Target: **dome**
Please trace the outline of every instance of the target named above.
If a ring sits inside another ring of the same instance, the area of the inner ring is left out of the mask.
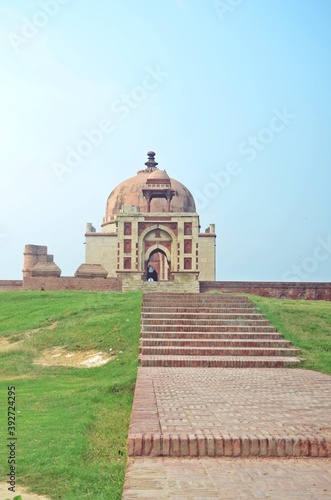
[[[154,159],[155,152],[148,152],[149,159],[145,164],[147,168],[137,172],[137,175],[126,180],[119,184],[111,193],[108,198],[106,208],[106,215],[104,219],[104,223],[111,222],[124,206],[138,207],[142,213],[147,211],[147,202],[143,194],[143,190],[147,185],[149,180],[155,181],[159,180],[165,184],[171,184],[171,188],[175,193],[171,201],[170,212],[196,212],[196,208],[194,199],[191,193],[183,184],[176,180],[169,177],[165,171],[157,168]],[[151,212],[168,212],[166,199],[160,198],[154,198],[151,203]]]
[[[165,180],[169,182],[170,181],[170,177],[169,176],[166,172],[165,170],[161,170],[156,168],[154,171],[149,174],[148,179],[149,180]]]

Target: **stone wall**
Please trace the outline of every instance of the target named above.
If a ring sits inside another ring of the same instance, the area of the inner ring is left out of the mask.
[[[239,293],[248,293],[261,296],[268,297],[294,299],[317,300],[331,300],[331,283],[319,282],[251,282],[213,281],[204,281],[200,283],[200,292],[210,292],[215,291]]]
[[[0,291],[5,291],[18,290],[22,289],[23,282],[21,281],[23,280],[0,280]]]
[[[104,291],[122,291],[121,281],[117,278],[91,278],[63,277],[57,277],[53,278],[49,277],[26,277],[23,282],[23,290],[73,290]]]

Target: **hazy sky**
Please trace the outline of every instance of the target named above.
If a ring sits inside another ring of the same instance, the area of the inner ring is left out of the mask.
[[[64,275],[72,275],[84,259],[85,224],[91,221],[99,231],[108,196],[115,186],[144,167],[147,150],[155,150],[159,166],[188,187],[195,196],[203,230],[211,223],[217,224],[217,280],[331,281],[331,169],[331,99],[331,1],[325,0],[81,0],[0,0],[0,155],[1,173],[0,196],[0,279],[20,279],[25,243],[47,245]]]

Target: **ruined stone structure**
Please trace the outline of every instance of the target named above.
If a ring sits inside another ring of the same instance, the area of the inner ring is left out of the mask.
[[[23,279],[31,277],[59,277],[61,274],[61,270],[54,262],[53,255],[49,255],[47,252],[47,246],[31,245],[25,245],[24,258]]]

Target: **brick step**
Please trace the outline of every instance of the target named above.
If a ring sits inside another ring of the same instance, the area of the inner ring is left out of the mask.
[[[216,338],[212,339],[195,339],[189,338],[185,339],[169,338],[142,338],[140,342],[140,347],[159,346],[190,347],[248,347],[279,348],[284,348],[292,346],[292,343],[281,338],[273,340],[261,339],[232,339],[234,338],[226,339],[220,339]]]
[[[167,313],[176,312],[180,313],[185,312],[191,313],[195,311],[200,311],[204,312],[204,309],[209,309],[205,312],[210,312],[212,313],[219,312],[219,310],[223,310],[223,312],[231,312],[231,309],[244,309],[244,313],[255,312],[256,307],[252,305],[237,303],[229,304],[229,305],[220,303],[210,304],[191,304],[183,303],[176,301],[168,305],[164,302],[159,304],[149,304],[143,303],[142,312],[156,312],[158,311]],[[178,311],[177,308],[181,308]],[[183,311],[184,308],[187,311]],[[149,311],[146,310],[148,307]]]
[[[294,357],[300,354],[299,350],[292,348],[286,348],[250,347],[206,347],[162,346],[141,346],[138,351],[143,355],[157,355],[174,357],[172,356],[231,356],[229,357],[238,356],[250,356],[265,357],[270,356],[272,357],[279,356],[283,357],[288,356]]]
[[[318,438],[314,436],[302,436],[298,437],[295,433],[287,437],[281,436],[267,436],[263,433],[256,433],[252,436],[244,435],[231,435],[220,432],[216,434],[202,432],[196,433],[145,433],[129,434],[127,444],[128,456],[147,456],[154,457],[158,456],[177,457],[246,457],[282,457],[315,457],[326,457],[331,455],[331,438]]]
[[[174,314],[179,313],[181,314],[186,313],[190,314],[194,312],[203,314],[207,313],[218,314],[226,313],[231,314],[250,314],[259,313],[259,309],[254,307],[252,305],[248,305],[244,307],[199,307],[198,309],[195,307],[160,307],[147,307],[143,305],[142,310],[142,314],[157,313]]]
[[[231,308],[240,309],[246,309],[248,312],[252,309],[256,308],[254,304],[249,304],[237,302],[234,302],[230,304],[220,303],[222,302],[208,303],[191,303],[183,302],[176,300],[167,304],[166,302],[154,303],[143,303],[143,308],[154,308],[154,311],[162,308],[162,312],[172,312],[174,308],[179,308],[177,307],[188,309],[188,312],[197,311],[204,308],[211,309],[213,313],[214,310],[223,309],[227,310]],[[181,310],[177,312],[182,312]]]
[[[184,304],[193,305],[205,305],[223,304],[227,305],[236,304],[251,304],[247,299],[238,298],[226,299],[218,299],[218,298],[211,300],[209,298],[201,297],[195,299],[191,299],[184,297],[163,297],[161,296],[157,298],[143,299],[144,304],[149,305],[168,305],[172,306],[175,304],[186,305]]]
[[[260,326],[236,325],[238,326],[230,325],[189,325],[161,325],[157,327],[157,331],[164,332],[229,332],[277,332],[276,328],[272,326]],[[144,332],[155,331],[155,325],[148,325],[142,324],[142,331]]]
[[[235,319],[244,320],[244,319],[251,320],[265,320],[265,316],[263,314],[245,313],[238,314],[230,313],[203,313],[199,312],[185,313],[173,313],[155,312],[149,313],[142,312],[141,317],[144,322],[147,320],[152,320],[159,321],[172,319],[170,320],[176,321],[176,318],[182,320],[188,321],[193,320],[204,320],[208,321],[213,320]]]
[[[186,282],[178,283],[180,282],[161,281],[155,282],[141,281],[139,280],[135,282],[126,282],[124,279],[122,287],[123,291],[136,290],[140,290],[144,293],[148,294],[161,295],[169,295],[175,293],[181,295],[188,293],[193,294],[200,294],[200,285],[198,281]]]
[[[163,326],[163,325],[187,327],[197,325],[212,326],[224,326],[228,327],[235,326],[269,326],[270,322],[265,319],[243,319],[239,317],[233,319],[229,319],[223,318],[215,319],[199,318],[201,319],[173,318],[175,319],[169,318],[164,319],[162,317],[154,319],[148,318],[144,318],[142,321],[142,325],[145,326],[157,325],[159,327]]]
[[[169,367],[206,367],[241,368],[276,368],[289,367],[298,365],[301,361],[297,358],[287,357],[271,357],[238,356],[173,356],[151,355],[147,356],[140,354],[139,359],[141,366],[158,367],[156,366]]]
[[[167,304],[166,302],[154,303],[143,303],[144,308],[148,307],[148,308],[152,307],[155,309],[153,310],[162,308],[163,312],[171,312],[174,307],[178,307],[193,310],[199,310],[203,308],[215,309],[219,309],[240,308],[249,310],[256,307],[255,305],[238,302],[234,302],[230,304],[226,304],[221,302],[209,303],[188,303],[175,300]]]
[[[227,293],[222,293],[202,294],[198,292],[177,292],[155,293],[154,291],[150,293],[146,292],[145,291],[143,296],[145,300],[145,298],[155,298],[164,297],[168,298],[175,297],[182,297],[190,299],[199,298],[203,298],[213,300],[211,299],[220,298],[230,299],[233,298],[241,298],[246,300],[250,300],[245,294]]]
[[[236,339],[243,340],[248,339],[274,340],[283,339],[283,337],[280,333],[276,332],[226,332],[228,331],[222,332],[177,332],[179,331],[171,332],[147,331],[141,333],[140,339],[205,339],[223,339],[236,340]]]
[[[151,294],[147,296],[144,293],[143,300],[144,304],[168,304],[173,305],[174,303],[201,304],[213,304],[222,303],[227,304],[238,303],[247,304],[252,302],[246,297],[233,296],[231,297],[211,296],[207,296],[199,294],[194,294],[192,297],[188,294],[179,295],[175,294]]]
[[[211,296],[216,296],[214,295],[223,296],[233,296],[244,295],[241,293],[240,295],[240,293],[225,291],[226,292],[222,292],[212,293],[208,295]],[[172,293],[170,292],[166,294],[169,295],[186,295],[191,296],[200,295],[200,293],[191,292],[185,293],[180,292],[176,292]],[[149,295],[149,293],[147,291],[145,295]]]

